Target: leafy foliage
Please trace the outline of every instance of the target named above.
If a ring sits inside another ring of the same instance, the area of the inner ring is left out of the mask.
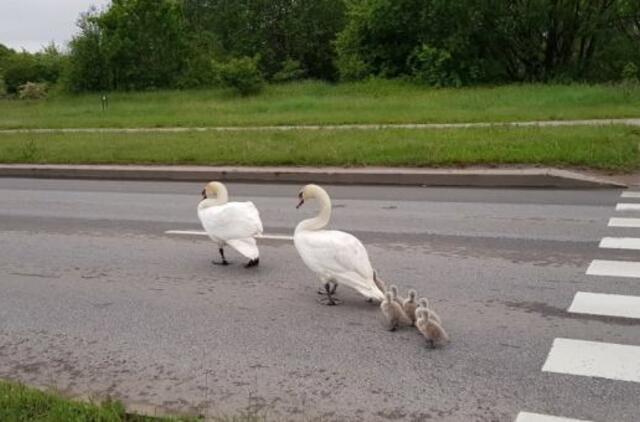
[[[264,81],[262,76],[258,68],[259,57],[252,58],[246,57],[232,59],[225,63],[214,63],[215,72],[218,76],[220,83],[224,86],[232,88],[240,94],[244,96],[258,93],[262,89]]]
[[[28,82],[23,85],[20,85],[18,89],[18,97],[21,99],[25,99],[34,100],[46,98],[47,94],[47,88],[48,88],[46,83],[38,83]]]
[[[54,45],[50,45],[40,52],[35,54],[30,54],[26,52],[17,53],[13,53],[6,55],[2,62],[3,72],[3,78],[6,85],[7,92],[11,94],[16,94],[20,86],[30,82],[39,82],[52,84],[57,82],[63,71],[65,64],[65,58]]]

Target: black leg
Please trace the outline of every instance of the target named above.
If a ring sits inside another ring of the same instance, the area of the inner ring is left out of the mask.
[[[330,282],[326,282],[324,286],[325,292],[322,294],[326,296],[320,300],[320,303],[322,303],[326,305],[333,306],[337,305],[341,302],[333,297],[333,293],[335,292],[335,287],[332,288],[332,286]],[[337,286],[337,284],[334,285]]]
[[[224,252],[223,248],[221,247],[220,246],[219,250],[222,260],[221,262],[212,261],[213,264],[218,265],[229,265],[229,262],[225,259]]]
[[[245,268],[249,268],[251,267],[258,266],[259,264],[259,258],[258,258],[250,260],[246,265],[245,263]]]

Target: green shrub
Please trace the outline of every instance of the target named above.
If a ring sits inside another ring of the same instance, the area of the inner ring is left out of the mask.
[[[23,99],[33,100],[42,99],[47,97],[47,83],[38,83],[28,82],[19,86],[18,91],[18,98]]]
[[[302,68],[300,62],[296,60],[290,59],[286,59],[283,63],[282,69],[274,74],[272,78],[273,82],[286,82],[303,79],[305,72]]]
[[[409,63],[411,68],[413,77],[419,82],[438,87],[447,86],[461,86],[461,81],[457,73],[453,68],[453,61],[450,52],[445,50],[431,47],[423,44],[415,50],[409,59]]]
[[[225,63],[218,63],[214,62],[213,66],[218,79],[222,86],[228,87],[233,89],[241,95],[245,96],[253,94],[259,93],[263,87],[264,83],[263,77],[258,67],[259,57],[252,58],[248,57],[234,58]]]
[[[631,62],[628,62],[624,67],[621,74],[623,81],[630,81],[637,82],[638,80],[638,67],[635,63]]]

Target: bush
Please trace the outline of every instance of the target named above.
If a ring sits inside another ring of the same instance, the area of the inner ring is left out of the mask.
[[[244,96],[258,93],[262,89],[264,82],[263,76],[258,68],[259,57],[252,58],[246,57],[232,59],[225,63],[220,64],[215,62],[213,64],[217,78],[221,84],[226,87],[232,88],[240,94]]]
[[[409,59],[409,63],[412,71],[412,76],[419,82],[438,87],[447,86],[460,86],[461,82],[460,78],[453,68],[453,62],[451,54],[448,51],[431,47],[423,44],[415,50]]]
[[[34,54],[30,54],[26,52],[19,53],[9,56],[4,63],[4,76],[7,92],[11,94],[17,94],[20,86],[30,82],[46,82],[52,84],[56,83],[61,75],[65,60],[64,56],[53,45],[46,48],[41,52]]]
[[[634,64],[636,63],[630,62],[623,67],[622,74],[621,73],[622,79],[623,81],[628,82],[633,82],[637,83],[638,81],[638,66]]]
[[[18,91],[18,97],[21,99],[26,99],[33,100],[42,99],[47,97],[47,83],[38,83],[28,82],[24,84],[19,86]]]
[[[301,79],[305,76],[305,71],[301,67],[300,61],[290,59],[286,59],[283,63],[282,69],[274,74],[272,78],[273,82],[287,82]]]

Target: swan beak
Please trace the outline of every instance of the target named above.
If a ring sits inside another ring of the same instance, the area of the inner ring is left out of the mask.
[[[296,209],[300,208],[304,203],[304,199],[300,199],[300,201],[296,207]]]
[[[207,199],[206,192],[206,191],[204,188],[201,193],[202,194],[202,198],[205,199]]]

